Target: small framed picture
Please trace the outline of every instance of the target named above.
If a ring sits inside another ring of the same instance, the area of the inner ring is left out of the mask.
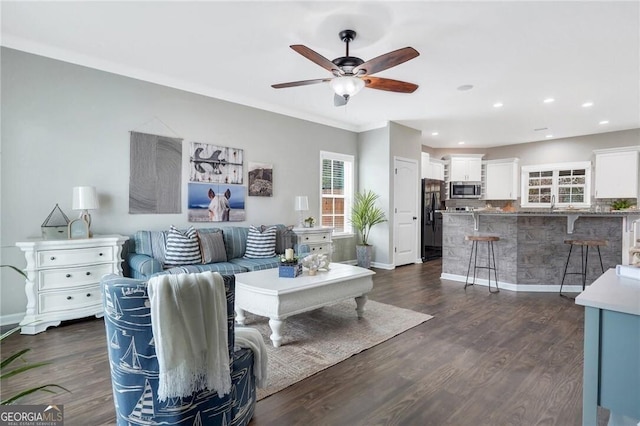
[[[89,238],[89,226],[87,222],[82,218],[78,218],[69,222],[68,229],[68,235],[69,239],[84,239]]]

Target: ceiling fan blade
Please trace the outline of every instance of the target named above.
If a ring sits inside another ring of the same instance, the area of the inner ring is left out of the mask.
[[[330,81],[333,79],[331,78],[326,78],[322,79],[316,79],[291,82],[277,84],[273,84],[272,87],[277,89],[282,88],[284,88],[300,86],[316,84]]]
[[[419,52],[411,47],[406,47],[382,55],[365,62],[352,70],[353,74],[357,74],[363,70],[364,70],[364,75],[370,75],[382,71],[400,64],[419,56]]]
[[[366,76],[361,79],[365,82],[365,87],[373,89],[383,90],[387,91],[403,93],[413,93],[419,86],[413,83],[406,82],[402,81],[378,77]]]
[[[342,73],[338,66],[326,58],[309,48],[303,45],[291,45],[290,47],[295,51],[303,56],[327,70],[333,73]]]
[[[347,96],[348,97],[341,96],[337,94],[334,94],[334,106],[336,106],[337,107],[346,105],[348,103],[349,97]]]

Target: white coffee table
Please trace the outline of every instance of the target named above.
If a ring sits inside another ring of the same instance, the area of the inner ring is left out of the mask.
[[[309,311],[350,298],[355,298],[357,317],[362,317],[367,299],[367,295],[373,287],[372,276],[376,273],[368,269],[339,263],[330,263],[330,271],[319,271],[315,276],[310,276],[306,270],[303,275],[293,278],[279,278],[278,268],[235,274],[236,280],[235,301],[236,323],[243,325],[245,321],[245,311],[261,316],[268,317],[272,333],[270,337],[274,347],[279,347],[282,339],[283,322],[287,317],[304,312]]]

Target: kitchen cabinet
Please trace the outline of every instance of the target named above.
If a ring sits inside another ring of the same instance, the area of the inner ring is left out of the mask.
[[[634,147],[621,148],[600,150],[594,151],[595,157],[595,198],[638,198],[639,194],[640,182],[639,164],[640,160],[640,148]]]
[[[431,179],[445,181],[444,174],[445,176],[444,167],[445,169],[444,163],[442,160],[431,159],[428,164],[427,169],[426,178]]]
[[[429,154],[423,152],[421,159],[421,177],[424,179],[445,180],[445,162],[441,160],[435,159],[431,159]]]
[[[449,160],[449,181],[453,182],[464,181],[480,182],[482,180],[481,176],[482,170],[482,154],[470,154],[466,155],[453,155],[444,157]]]
[[[25,284],[27,300],[26,315],[20,324],[22,334],[34,334],[44,331],[49,327],[59,325],[62,321],[90,316],[103,317],[100,283],[102,276],[113,273],[121,274],[121,247],[128,237],[117,235],[109,235],[83,239],[61,240],[35,240],[15,243],[24,253],[27,265],[25,271],[27,278]]]
[[[518,175],[519,177],[518,166],[519,161],[516,157],[511,159],[491,160],[485,161],[485,199],[490,200],[516,200],[518,196]]]

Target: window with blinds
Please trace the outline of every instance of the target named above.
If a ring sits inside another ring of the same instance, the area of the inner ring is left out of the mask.
[[[350,215],[354,188],[353,187],[353,171],[354,157],[348,155],[326,152],[321,152],[321,181],[322,185],[321,192],[321,226],[334,227],[334,233],[351,233]]]
[[[563,207],[590,207],[590,188],[591,166],[590,162],[581,162],[577,163],[562,163],[546,165],[522,167],[522,192],[521,203],[523,207],[548,207],[552,206]]]

